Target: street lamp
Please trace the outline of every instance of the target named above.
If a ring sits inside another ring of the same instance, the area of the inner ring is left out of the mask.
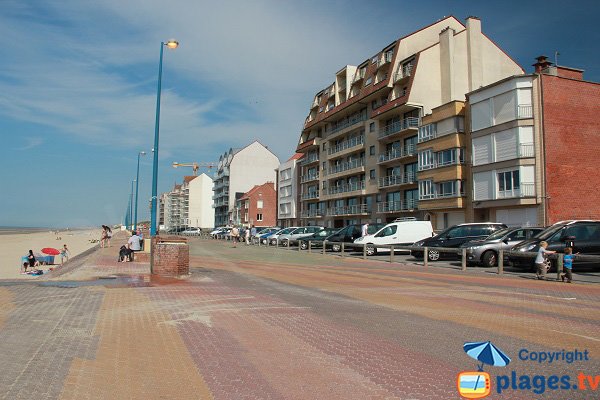
[[[133,225],[133,186],[136,181],[135,179],[131,181],[131,185],[130,200],[130,223]]]
[[[155,129],[153,155],[153,175],[152,186],[151,209],[151,221],[150,234],[153,238],[157,232],[157,213],[158,209],[157,204],[157,190],[158,168],[159,133],[160,113],[161,86],[162,74],[163,48],[165,46],[171,49],[177,48],[179,44],[176,40],[170,40],[166,42],[161,42],[159,64],[156,110]]]
[[[135,199],[134,226],[133,230],[136,231],[137,229],[137,221],[138,199],[139,179],[140,157],[146,155],[146,152],[142,151],[141,150],[138,154],[137,161],[137,167],[136,184]]]

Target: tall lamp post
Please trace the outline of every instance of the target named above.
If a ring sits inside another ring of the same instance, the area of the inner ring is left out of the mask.
[[[176,40],[170,40],[166,42],[161,42],[159,64],[157,95],[156,109],[155,130],[153,154],[153,175],[152,186],[151,209],[151,225],[150,234],[152,237],[156,236],[157,230],[157,216],[158,212],[157,201],[157,190],[158,168],[159,131],[160,115],[161,84],[162,76],[163,49],[165,46],[171,49],[177,48],[179,44]]]
[[[130,199],[129,203],[130,205],[129,213],[130,217],[130,224],[133,225],[133,186],[136,181],[135,179],[131,181],[131,186]]]
[[[134,225],[133,230],[136,231],[137,229],[137,221],[138,199],[139,179],[140,157],[141,156],[143,156],[147,153],[143,151],[139,151],[141,152],[138,152],[137,163],[136,185],[135,196],[135,202],[134,221]]]

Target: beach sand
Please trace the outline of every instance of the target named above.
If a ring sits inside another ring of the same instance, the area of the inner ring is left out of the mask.
[[[21,270],[22,264],[21,257],[27,255],[29,250],[33,250],[34,254],[41,254],[41,249],[45,247],[55,248],[59,250],[66,244],[70,253],[70,259],[79,254],[93,247],[98,245],[98,242],[91,243],[92,240],[98,241],[101,236],[101,229],[76,230],[62,231],[57,234],[51,231],[18,234],[14,233],[0,235],[0,279],[35,279],[35,276],[21,274]],[[55,265],[43,265],[38,267],[46,272],[50,268],[55,268],[60,266],[62,256],[58,255],[54,259]],[[61,238],[57,241],[57,236]]]

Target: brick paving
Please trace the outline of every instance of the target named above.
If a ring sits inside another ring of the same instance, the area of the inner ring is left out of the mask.
[[[457,399],[456,373],[476,368],[476,362],[462,351],[463,342],[490,340],[513,358],[510,367],[484,367],[494,377],[514,370],[521,374],[577,374],[580,370],[596,376],[600,365],[599,307],[600,287],[577,283],[570,285],[507,277],[484,276],[453,270],[426,270],[419,267],[244,246],[233,247],[228,243],[197,239],[190,240],[191,275],[183,279],[157,278],[150,276],[147,262],[116,263],[116,254],[123,237],[115,236],[112,248],[100,249],[50,275],[27,282],[0,281],[0,399]],[[519,360],[517,354],[523,347],[531,351],[590,350],[590,362],[540,364]],[[508,391],[501,395],[494,393],[488,398],[530,398],[583,399],[598,398],[594,392],[549,390],[540,396],[529,391]]]

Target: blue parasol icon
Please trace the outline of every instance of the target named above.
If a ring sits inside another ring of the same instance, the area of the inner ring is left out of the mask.
[[[483,365],[486,364],[493,366],[505,366],[510,363],[511,359],[489,341],[484,342],[468,342],[463,345],[464,351],[471,357],[481,362],[478,366],[479,371],[483,371]]]

